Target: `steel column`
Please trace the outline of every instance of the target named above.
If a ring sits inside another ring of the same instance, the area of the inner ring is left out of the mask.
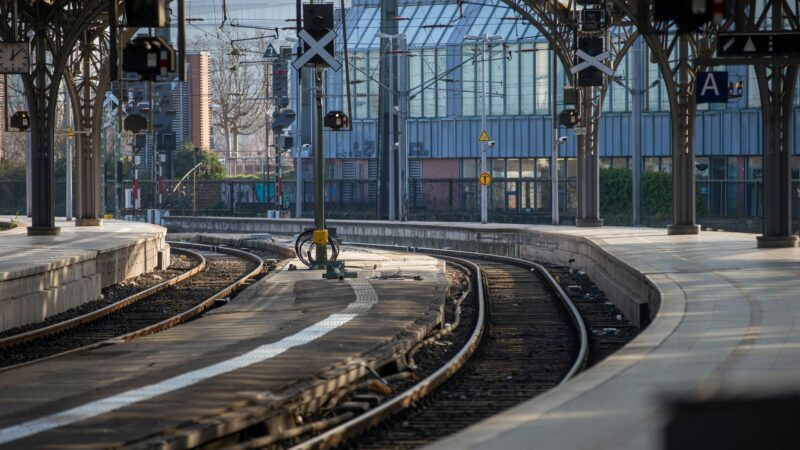
[[[599,156],[596,143],[597,127],[599,120],[599,111],[595,111],[595,94],[593,86],[581,89],[580,108],[580,116],[583,117],[586,134],[577,138],[577,160],[578,208],[576,220],[576,227],[603,227],[603,221],[599,216]]]
[[[694,123],[696,104],[693,99],[689,84],[689,59],[688,36],[685,32],[679,36],[678,88],[677,101],[671,112],[672,125],[673,185],[673,223],[668,226],[668,234],[672,235],[689,234],[699,234],[700,226],[696,224],[696,220],[694,162],[695,158],[694,147]]]
[[[762,248],[785,247],[796,247],[798,238],[792,234],[792,207],[791,164],[793,136],[792,118],[793,110],[793,94],[798,72],[797,66],[778,65],[756,66],[756,71],[761,99],[763,130],[762,143],[764,179],[764,204],[763,235],[757,238],[757,247]],[[772,31],[779,31],[783,29],[784,16],[783,3],[779,1],[773,1],[771,5],[772,11]]]
[[[638,36],[633,46],[632,59],[632,108],[630,133],[632,152],[632,226],[642,226],[642,187],[641,183],[642,175],[642,114],[644,98],[643,67],[643,40]]]
[[[77,173],[76,226],[96,226],[102,224],[102,220],[99,216],[100,204],[99,188],[100,184],[100,160],[97,150],[100,130],[93,129],[94,119],[93,115],[94,97],[98,92],[93,92],[91,68],[92,46],[89,37],[85,36],[81,46],[82,83],[78,94],[80,98],[79,105],[81,112],[79,121],[81,125],[77,138],[78,142],[76,160]]]
[[[29,97],[29,101],[32,111],[32,152],[33,156],[31,174],[32,202],[32,218],[31,225],[27,230],[27,235],[56,235],[60,233],[60,228],[55,226],[54,182],[53,126],[47,94],[50,86],[47,79],[47,61],[45,49],[47,44],[45,24],[40,24],[33,37],[35,50],[34,60],[36,68],[33,77],[33,91]]]

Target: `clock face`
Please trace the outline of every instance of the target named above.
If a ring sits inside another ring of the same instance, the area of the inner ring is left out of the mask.
[[[8,74],[15,73],[19,74],[30,73],[30,46],[29,42],[0,42],[0,73]]]

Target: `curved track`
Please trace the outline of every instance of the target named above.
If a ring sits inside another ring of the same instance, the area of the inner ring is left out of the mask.
[[[518,259],[430,249],[416,249],[467,267],[472,274],[474,298],[474,320],[461,326],[474,326],[460,350],[443,365],[421,381],[376,407],[351,419],[347,413],[303,426],[284,434],[286,439],[324,428],[333,428],[297,445],[292,449],[353,448],[413,448],[429,443],[528,399],[569,379],[585,365],[587,351],[587,333],[580,315],[566,295],[545,269],[537,264]],[[256,448],[281,442],[280,436],[267,436],[238,445],[235,449]]]
[[[234,249],[196,244],[174,243],[170,245],[201,250],[204,254],[186,249],[175,249],[191,254],[202,262],[198,266],[184,274],[101,309],[60,323],[19,335],[0,340],[0,370],[8,370],[35,361],[68,353],[82,351],[161,331],[189,320],[211,307],[215,301],[225,297],[263,270],[263,261],[257,255]]]

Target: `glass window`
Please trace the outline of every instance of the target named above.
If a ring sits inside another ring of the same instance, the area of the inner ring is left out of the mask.
[[[760,96],[758,88],[758,83],[755,71],[753,66],[748,66],[748,80],[746,84],[747,94],[747,106],[753,108],[757,108],[761,106],[760,101]]]
[[[475,55],[476,46],[464,46],[462,49],[462,60],[463,64],[461,68],[462,72],[462,114],[466,116],[472,116],[476,115],[476,83],[479,73],[476,69],[477,65]]]
[[[435,79],[436,73],[436,49],[430,48],[422,51],[422,74],[418,84],[423,85],[430,86],[422,91],[423,101],[423,113],[425,117],[432,117],[436,115],[436,83],[429,83]]]
[[[535,176],[534,167],[535,169],[535,160],[531,158],[522,159],[521,168],[521,178],[534,178]]]
[[[761,179],[763,174],[762,163],[762,158],[759,156],[752,156],[747,158],[748,165],[747,174],[747,180],[756,180]]]
[[[624,157],[616,157],[612,158],[612,167],[615,168],[628,168],[629,166],[630,158]]]
[[[661,172],[666,173],[672,173],[672,158],[670,157],[662,157],[660,162],[661,166]]]
[[[376,118],[378,115],[379,87],[378,78],[379,80],[379,73],[380,57],[379,52],[374,51],[369,53],[369,66],[368,68],[370,76],[368,83],[367,99],[368,101],[369,109],[368,113],[370,118]]]
[[[518,179],[520,176],[520,159],[507,159],[507,178],[512,179]]]
[[[487,100],[490,101],[490,114],[495,115],[504,115],[504,67],[505,57],[503,45],[495,45],[487,52],[489,57],[487,64],[490,74],[489,83],[487,87],[488,91],[488,95]]]
[[[479,175],[478,170],[478,164],[477,166],[478,161],[475,159],[462,159],[462,178],[469,179],[477,179],[478,175]]]
[[[726,157],[710,157],[710,178],[714,180],[724,180],[726,177]]]
[[[656,64],[650,63],[647,67],[647,82],[646,86],[649,86],[650,81],[659,80],[660,82],[657,88],[647,89],[645,93],[646,98],[645,105],[645,109],[652,111],[658,111],[660,106],[659,97],[662,82],[664,81],[660,79],[660,74],[658,66]]]
[[[519,47],[518,57],[519,61],[521,75],[518,81],[521,99],[521,104],[520,113],[526,115],[534,114],[534,79],[532,75],[534,72],[534,43],[522,43]]]
[[[648,172],[660,172],[659,157],[645,157],[644,160],[644,170]]]
[[[519,64],[520,60],[519,45],[509,45],[505,50],[506,62],[506,74],[504,82],[506,106],[506,114],[513,115],[519,114],[519,94],[520,90],[519,81]]]
[[[437,75],[439,78],[436,84],[437,88],[436,94],[437,98],[437,116],[442,117],[447,115],[447,96],[448,84],[445,78],[448,78],[443,74],[447,71],[446,58],[446,53],[445,49],[437,49]]]
[[[695,160],[695,169],[696,167],[695,175],[697,179],[704,180],[708,180],[710,171],[709,168],[709,157],[697,157]]]
[[[414,52],[408,57],[409,71],[409,86],[422,86],[423,79],[422,65],[424,64],[422,60],[425,58],[423,52]],[[409,103],[409,115],[412,117],[420,117],[422,114],[424,91],[422,95],[418,95],[412,98]]]
[[[493,178],[505,178],[505,159],[491,159],[491,168],[492,172],[491,174]]]
[[[567,170],[566,177],[569,178],[576,178],[577,176],[577,162],[576,158],[568,158],[567,161],[567,166],[566,164]]]
[[[742,168],[743,170],[743,166],[739,164],[741,157],[728,157],[727,160],[727,179],[732,181],[736,181],[739,177],[739,169]]]
[[[538,179],[551,179],[550,172],[550,163],[549,159],[545,158],[536,158],[537,176]]]
[[[626,111],[627,107],[627,90],[621,86],[620,86],[615,83],[610,83],[612,88],[612,110],[616,112]],[[615,76],[621,76],[624,84],[626,83],[628,72],[628,57],[624,56],[615,72]]]
[[[356,52],[351,57],[352,66],[351,81],[355,82],[352,86],[352,93],[354,97],[354,118],[368,118],[368,102],[369,98],[368,94],[370,85],[374,82],[370,81],[368,84],[366,74],[367,72],[367,61],[365,52]]]
[[[545,114],[549,113],[550,93],[550,62],[549,60],[553,53],[549,51],[547,43],[536,43],[535,62],[536,102],[536,110],[537,114]]]

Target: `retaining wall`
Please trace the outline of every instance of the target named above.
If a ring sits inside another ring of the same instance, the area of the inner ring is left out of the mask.
[[[102,295],[102,289],[143,273],[166,267],[169,263],[170,251],[165,239],[166,229],[152,225],[117,223],[96,228],[95,235],[85,227],[73,233],[73,228],[63,227],[61,236],[28,237],[23,233],[0,236],[0,331],[42,321],[48,317],[97,299]],[[116,233],[114,229],[121,229],[125,232]]]
[[[456,223],[451,224],[439,223],[329,220],[328,228],[336,228],[336,236],[345,241],[436,248],[445,248],[517,257],[563,265],[571,265],[585,271],[614,304],[633,322],[640,326],[646,326],[655,316],[660,304],[660,294],[647,277],[603,248],[602,243],[579,235],[558,232],[554,227],[549,230],[538,229],[534,226],[494,224],[487,225]],[[212,217],[186,217],[174,216],[166,218],[165,225],[171,233],[199,232],[210,233],[267,233],[293,235],[313,226],[313,221],[300,219],[279,219]]]

